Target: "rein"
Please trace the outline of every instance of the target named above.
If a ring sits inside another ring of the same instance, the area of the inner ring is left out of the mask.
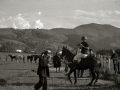
[[[64,56],[66,61],[68,61],[66,63],[67,65],[72,63],[74,62],[69,62],[67,58],[66,60],[66,55]],[[73,51],[71,51],[71,53],[76,49],[75,47]]]
[[[79,47],[75,47],[71,52],[74,52],[72,51],[77,50],[75,49]]]

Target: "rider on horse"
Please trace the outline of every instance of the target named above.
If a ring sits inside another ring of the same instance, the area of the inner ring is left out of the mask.
[[[79,47],[76,55],[73,60],[73,62],[75,65],[76,67],[77,65],[81,60],[81,58],[84,58],[88,56],[89,45],[88,44],[86,40],[87,40],[87,37],[86,36],[82,36],[81,40],[83,41],[78,45]]]

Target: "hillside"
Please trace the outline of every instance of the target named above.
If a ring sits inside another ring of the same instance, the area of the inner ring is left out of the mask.
[[[96,50],[99,49],[111,49],[120,48],[120,39],[119,41],[120,35],[120,28],[117,28],[113,26],[109,25],[104,25],[92,23],[90,24],[85,24],[74,28],[74,29],[71,30],[67,29],[69,30],[65,30],[71,34],[66,33],[62,34],[68,37],[68,40],[64,42],[64,43],[68,44],[67,43],[73,46],[77,45],[76,44],[81,42],[81,37],[84,35],[88,37],[88,42],[90,45],[90,47]],[[61,31],[62,30],[56,29],[57,30],[53,29],[53,31],[61,34],[60,30]],[[74,30],[74,34],[73,32]]]
[[[17,29],[17,30],[10,28],[1,28],[0,31],[0,46],[4,46],[4,49],[10,49],[10,51],[16,49],[22,49],[26,51],[29,50],[33,49],[37,51],[42,51],[46,49],[53,49],[57,50],[59,45],[61,48],[62,46],[63,45],[67,45],[73,48],[74,48],[81,42],[81,38],[84,34],[85,35],[88,37],[88,42],[91,48],[95,50],[102,49],[111,49],[120,48],[120,39],[119,41],[120,35],[120,29],[110,25],[104,25],[92,23],[90,24],[86,24],[73,28],[75,29],[59,28],[54,28],[49,30],[41,29],[23,29],[25,30]],[[8,48],[5,48],[6,47]]]
[[[37,30],[32,29],[22,30],[6,29],[0,29],[0,44],[8,48],[5,49],[7,49],[11,48],[10,50],[10,52],[12,48],[13,51],[16,49],[29,50],[34,49],[36,51],[43,51],[45,49],[56,49],[58,48],[54,48],[52,45],[53,43],[57,43],[58,44],[66,40],[68,40],[66,39],[68,38],[63,35],[61,35],[51,31],[42,30],[36,29]]]

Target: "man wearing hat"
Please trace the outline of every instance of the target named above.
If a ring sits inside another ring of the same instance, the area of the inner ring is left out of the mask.
[[[117,73],[120,73],[119,66],[119,61],[117,53],[116,54],[115,50],[112,50],[111,58],[113,61],[113,63],[115,74],[117,70]]]
[[[77,51],[77,53],[73,60],[74,66],[73,70],[74,69],[76,69],[78,64],[81,60],[81,58],[84,58],[88,56],[89,45],[88,44],[86,40],[87,40],[87,37],[86,36],[82,36],[81,40],[83,41],[78,45],[79,47]],[[81,78],[84,72],[84,70],[81,70]]]
[[[77,53],[77,54],[74,58],[73,60],[76,62],[77,60],[79,64],[80,61],[82,57],[83,58],[87,57],[89,48],[89,46],[86,40],[87,40],[87,37],[86,36],[82,36],[81,40],[83,41],[78,45],[79,47]]]
[[[42,87],[42,90],[47,90],[47,77],[49,77],[49,69],[48,71],[49,67],[48,61],[49,53],[51,52],[48,51],[46,51],[42,53],[39,59],[39,64],[37,72],[37,75],[39,75],[39,82],[34,86],[34,90],[37,90]]]

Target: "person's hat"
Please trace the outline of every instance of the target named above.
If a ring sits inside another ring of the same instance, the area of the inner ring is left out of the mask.
[[[51,52],[51,50],[47,50],[48,54],[52,53]]]
[[[89,49],[89,51],[94,51],[91,49]]]
[[[83,40],[87,40],[87,36],[82,36],[81,40],[82,39]]]
[[[62,51],[59,51],[58,54],[61,55],[62,53]]]

